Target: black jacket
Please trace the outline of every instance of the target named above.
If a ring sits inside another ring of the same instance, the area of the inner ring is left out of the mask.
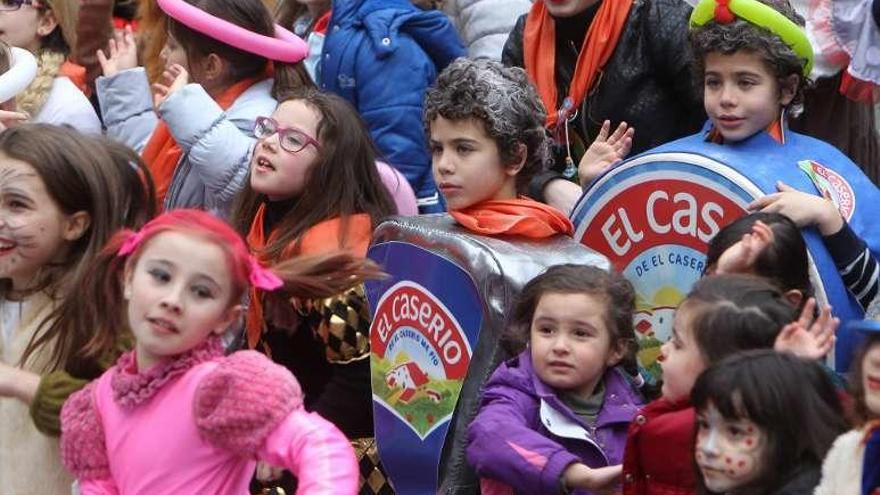
[[[688,21],[691,8],[682,0],[635,0],[616,48],[599,78],[585,98],[570,128],[588,146],[596,136],[604,120],[611,120],[613,127],[623,120],[635,128],[632,155],[675,139],[697,132],[706,120],[702,102],[702,88],[694,74],[688,38]],[[587,28],[599,4],[575,18],[557,20],[556,67],[556,80],[560,103],[567,94],[581,44]],[[519,18],[504,47],[501,59],[505,65],[524,67],[523,35],[527,14]],[[540,189],[552,178],[558,177],[564,167],[564,147],[554,146],[555,162],[551,173],[538,176],[533,182],[530,194],[537,199],[544,199]],[[569,25],[574,21],[584,23],[582,31]],[[572,149],[575,166],[581,157]]]
[[[805,465],[800,468],[785,481],[780,488],[772,492],[772,495],[812,495],[821,478],[821,467],[817,465]]]

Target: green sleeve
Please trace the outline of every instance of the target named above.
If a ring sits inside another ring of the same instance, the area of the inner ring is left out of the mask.
[[[49,436],[60,436],[60,414],[64,403],[69,396],[83,388],[92,380],[87,378],[78,378],[63,370],[57,370],[42,376],[34,398],[30,407],[30,414],[38,431]],[[109,353],[97,362],[99,370],[107,370],[114,364],[119,355],[133,347],[133,340],[129,333],[118,336],[115,352]]]
[[[64,371],[55,371],[42,376],[36,393],[30,407],[30,414],[38,430],[44,434],[51,436],[60,436],[60,415],[62,407],[67,398],[75,392],[83,388],[90,380],[76,378]]]

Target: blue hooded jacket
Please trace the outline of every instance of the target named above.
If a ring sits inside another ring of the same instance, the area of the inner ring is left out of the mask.
[[[331,19],[324,43],[320,72],[320,86],[345,98],[354,105],[368,125],[371,135],[383,158],[406,176],[418,198],[420,211],[424,213],[443,211],[442,203],[431,173],[431,158],[422,124],[425,93],[440,71],[456,58],[466,55],[466,51],[450,20],[441,11],[422,11],[407,0],[333,0]]]

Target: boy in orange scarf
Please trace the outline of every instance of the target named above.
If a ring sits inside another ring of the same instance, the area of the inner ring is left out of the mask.
[[[459,58],[443,71],[426,97],[425,127],[430,143],[434,179],[446,201],[449,212],[457,222],[472,232],[483,235],[519,235],[531,238],[546,238],[558,234],[572,235],[573,228],[566,215],[554,208],[518,195],[524,191],[532,178],[543,169],[548,156],[546,135],[544,129],[545,112],[536,91],[523,70],[516,68],[507,68],[494,61]]]

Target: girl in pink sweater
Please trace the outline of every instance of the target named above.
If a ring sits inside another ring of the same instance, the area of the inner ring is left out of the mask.
[[[123,231],[113,237],[95,263],[95,283],[102,283],[107,320],[94,335],[97,342],[111,332],[130,331],[135,340],[134,350],[122,356],[114,367],[67,401],[62,412],[62,457],[67,468],[78,478],[82,494],[168,495],[185,493],[246,494],[257,460],[289,469],[298,477],[298,494],[354,494],[358,485],[358,471],[353,451],[344,435],[324,419],[303,409],[299,384],[289,372],[255,351],[241,351],[225,356],[221,336],[242,314],[241,298],[249,286],[278,291],[281,299],[325,297],[377,273],[375,267],[345,254],[295,259],[267,270],[256,262],[239,236],[224,221],[197,210],[173,210],[147,223],[139,232]]]

